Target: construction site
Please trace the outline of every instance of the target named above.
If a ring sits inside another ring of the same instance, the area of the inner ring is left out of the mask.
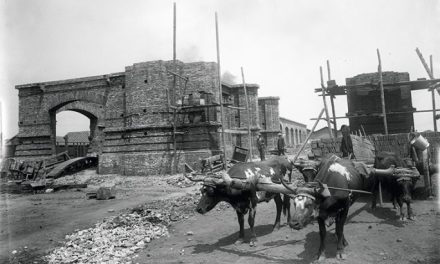
[[[259,204],[255,229],[258,239],[258,246],[237,243],[237,222],[240,218],[237,208],[228,200],[223,200],[209,213],[202,216],[197,205],[205,194],[202,189],[225,180],[227,173],[243,163],[258,166],[280,156],[288,161],[290,173],[288,186],[316,191],[315,185],[308,184],[307,171],[319,172],[321,164],[330,157],[351,161],[368,170],[376,171],[379,153],[392,153],[404,161],[405,167],[391,165],[392,177],[413,182],[411,194],[415,218],[411,217],[408,203],[408,217],[403,219],[403,205],[398,212],[392,193],[387,193],[385,183],[378,179],[379,209],[370,209],[370,198],[377,190],[365,191],[351,208],[346,221],[345,232],[350,244],[346,258],[347,263],[436,263],[440,262],[438,221],[440,216],[438,200],[440,136],[436,123],[440,117],[434,96],[440,93],[440,79],[434,77],[433,55],[426,61],[420,50],[415,47],[417,57],[428,78],[415,78],[407,72],[383,71],[380,50],[376,49],[378,71],[345,76],[345,84],[339,84],[333,79],[329,59],[324,69],[320,66],[320,87],[307,87],[323,102],[314,115],[307,117],[314,122],[312,127],[291,118],[280,109],[281,94],[265,95],[272,89],[256,83],[246,83],[243,67],[239,80],[234,83],[222,79],[217,13],[215,19],[217,61],[200,61],[188,62],[178,59],[176,48],[176,4],[173,5],[173,58],[140,62],[121,66],[121,71],[92,76],[14,85],[18,95],[18,133],[4,142],[1,171],[0,206],[1,213],[0,263],[328,263],[339,263],[339,249],[332,234],[327,237],[326,259],[314,262],[320,236],[316,224],[300,230],[289,229],[290,214],[286,224],[272,230],[272,220],[276,212],[272,202]],[[57,131],[57,113],[71,111],[84,115],[90,122],[89,131],[67,133],[62,138]],[[416,113],[432,113],[432,130],[418,131],[415,125]],[[247,190],[251,178],[247,170],[241,175],[228,175],[242,180],[240,187],[226,184],[228,189]],[[425,109],[416,109],[413,104],[414,91],[426,91]],[[348,111],[344,116],[336,116],[335,98],[341,98]],[[299,195],[284,190],[277,192],[293,200]],[[282,185],[272,179],[273,190],[278,190]],[[330,224],[327,230],[336,234],[338,228]],[[260,186],[255,184],[257,192],[270,192]],[[345,189],[352,195],[361,189]],[[203,176],[204,180],[197,183],[194,178]],[[280,177],[286,180],[285,170]]]

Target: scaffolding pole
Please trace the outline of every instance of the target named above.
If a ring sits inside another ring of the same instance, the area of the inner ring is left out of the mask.
[[[246,82],[245,81],[243,67],[241,67],[241,71],[243,86],[244,90],[245,100],[248,118],[248,124],[247,128],[248,132],[248,138],[249,156],[249,161],[252,162],[253,153],[252,152],[252,146],[251,127],[251,118],[249,104],[247,92]]]
[[[328,109],[325,97],[326,89],[324,85],[324,81],[323,77],[322,66],[320,66],[320,76],[321,80],[322,94],[323,99],[324,107],[327,123],[328,130],[330,138],[334,138],[333,134],[331,130],[330,118],[329,117]]]
[[[438,131],[437,127],[436,116],[436,110],[435,93],[433,89],[431,92],[432,102],[433,116],[433,120],[434,130],[436,132]],[[430,69],[432,77],[434,78],[433,61],[432,55],[430,55]]]
[[[378,63],[378,67],[379,81],[381,97],[381,103],[383,119],[385,134],[388,135],[387,119],[386,112],[385,100],[383,84],[382,71],[382,67],[380,54],[379,49],[377,49]]]
[[[416,52],[429,77],[432,81],[434,78],[432,55],[430,57],[430,66],[429,68],[421,52],[418,48],[416,48]],[[435,93],[433,89],[431,92],[432,99],[433,115],[434,132],[435,131],[437,132],[436,116],[435,107]],[[440,91],[437,87],[437,91],[440,95]]]
[[[333,120],[334,132],[334,137],[337,138],[337,124],[335,111],[334,100],[335,96],[331,94],[330,93],[330,98],[332,113]],[[332,80],[331,79],[330,63],[328,59],[327,61],[327,65],[328,81]]]
[[[218,19],[217,12],[215,12],[215,19],[216,39],[217,60],[218,68],[217,66],[218,74],[218,81],[219,99],[221,119],[221,134],[223,153],[223,164],[225,170],[226,168],[226,147],[224,131],[224,119],[223,98],[223,92],[221,82],[221,75],[220,58],[219,37],[218,23]]]

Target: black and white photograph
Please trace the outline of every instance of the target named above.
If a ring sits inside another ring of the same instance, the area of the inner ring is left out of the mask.
[[[0,8],[0,264],[56,264],[60,263],[133,264],[151,263],[304,264],[431,264],[440,263],[440,202],[439,198],[440,124],[440,1],[436,0],[118,0],[1,0]]]

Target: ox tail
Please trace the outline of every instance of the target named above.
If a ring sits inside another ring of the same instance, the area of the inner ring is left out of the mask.
[[[282,195],[284,196],[283,198],[282,209],[283,215],[286,215],[287,214],[287,210],[290,210],[290,197],[286,195]]]

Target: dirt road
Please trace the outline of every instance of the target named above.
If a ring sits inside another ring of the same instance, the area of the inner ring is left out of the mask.
[[[189,192],[194,192],[196,188],[177,188],[166,183],[163,178],[121,177],[99,175],[100,182],[112,182],[118,186],[117,199],[105,201],[85,200],[85,190],[71,190],[54,193],[30,195],[1,194],[0,206],[1,216],[0,239],[0,263],[31,263],[44,263],[41,257],[60,245],[67,235],[79,229],[89,228],[102,219],[111,215],[116,215],[140,204],[171,198],[177,199]],[[133,256],[131,263],[312,263],[319,245],[318,224],[312,225],[300,231],[294,231],[285,225],[272,233],[272,226],[275,215],[275,207],[273,202],[260,204],[257,210],[256,229],[258,240],[257,247],[250,247],[246,244],[237,245],[233,244],[238,236],[238,225],[235,213],[231,208],[217,208],[205,215],[195,215],[185,220],[173,223],[169,228],[170,237],[154,240],[145,248]],[[346,250],[347,258],[343,263],[440,263],[440,218],[439,203],[435,201],[417,201],[413,204],[417,220],[405,223],[399,222],[396,212],[389,203],[374,212],[370,211],[365,201],[356,202],[350,210],[350,216],[345,228],[345,235],[350,245]],[[341,263],[335,259],[336,251],[334,228],[331,226],[327,240],[326,260],[319,263]],[[91,187],[100,185],[92,182]],[[250,233],[246,230],[247,238]],[[15,249],[18,253],[12,254]]]
[[[142,263],[312,263],[319,247],[319,236],[317,224],[312,225],[301,231],[294,231],[285,225],[278,230],[272,232],[275,210],[273,202],[259,205],[257,210],[256,229],[258,240],[257,247],[251,247],[247,244],[235,245],[235,241],[238,236],[238,224],[235,214],[231,208],[225,211],[213,211],[203,216],[199,215],[170,228],[171,234],[169,238],[153,242],[145,251],[141,252],[135,262]],[[418,220],[404,223],[399,222],[396,212],[387,204],[373,213],[368,209],[368,205],[364,202],[355,203],[350,210],[349,220],[345,228],[346,237],[350,245],[346,250],[347,258],[344,262],[335,260],[336,252],[336,238],[333,225],[327,237],[328,244],[326,254],[327,259],[318,263],[440,263],[440,254],[439,250],[440,240],[440,222],[439,203],[432,201],[415,201],[415,209]],[[194,235],[187,235],[188,231],[193,231]],[[246,235],[250,234],[247,229]]]
[[[161,199],[167,199],[183,195],[189,190],[172,187],[162,180],[154,177],[149,178],[143,177],[123,177],[102,175],[96,176],[95,171],[84,171],[83,175],[93,177],[95,181],[90,183],[88,189],[69,190],[53,193],[33,194],[18,194],[0,193],[0,263],[8,263],[12,260],[16,263],[44,263],[41,257],[47,254],[51,249],[61,245],[66,235],[75,231],[91,227],[98,221],[106,217],[119,214],[120,212],[144,203],[150,201]],[[99,201],[86,199],[86,192],[92,191],[103,184],[108,185],[117,184],[117,192],[116,199]],[[18,254],[11,254],[15,249]]]

